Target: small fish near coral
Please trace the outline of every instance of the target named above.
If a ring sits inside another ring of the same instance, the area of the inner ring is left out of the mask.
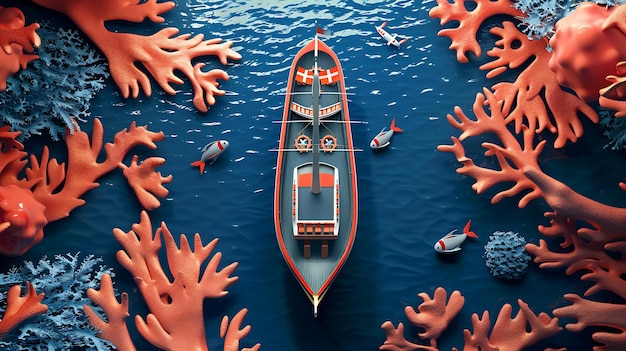
[[[434,246],[434,250],[439,253],[453,253],[457,252],[461,250],[461,245],[463,244],[467,237],[478,238],[477,234],[470,230],[470,226],[471,220],[468,221],[464,228],[462,233],[456,233],[457,229],[453,230],[447,234],[442,238],[436,242]]]
[[[373,139],[370,143],[370,149],[381,149],[386,147],[390,144],[390,140],[394,133],[399,133],[404,131],[400,128],[395,125],[395,117],[391,123],[388,131],[385,126]]]
[[[388,46],[392,45],[398,48],[408,40],[408,38],[405,38],[399,41],[396,38],[396,34],[392,35],[389,33],[384,29],[382,29],[386,26],[387,22],[383,22],[380,26],[375,26],[376,30],[381,37],[386,41]]]
[[[201,175],[203,173],[206,163],[213,164],[217,159],[229,146],[229,142],[225,140],[219,140],[211,142],[203,147],[201,156],[200,160],[191,163],[191,166],[199,167]]]

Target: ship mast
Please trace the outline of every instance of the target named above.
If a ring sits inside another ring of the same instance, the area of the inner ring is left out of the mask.
[[[320,123],[319,119],[320,91],[320,80],[318,72],[318,37],[316,32],[315,39],[315,44],[314,57],[315,61],[314,66],[314,72],[312,84],[312,98],[313,120],[312,129],[313,127],[312,136],[313,141],[312,150],[312,177],[311,192],[318,195],[321,191],[320,182],[319,151],[319,143],[320,139],[319,132]]]

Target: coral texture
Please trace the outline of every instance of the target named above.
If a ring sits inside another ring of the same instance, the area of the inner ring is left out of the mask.
[[[56,28],[44,23],[38,31],[41,37],[42,44],[38,51],[39,59],[34,61],[29,68],[7,78],[7,89],[2,94],[0,101],[0,125],[10,125],[12,130],[21,132],[20,140],[28,139],[32,135],[47,133],[55,140],[62,137],[68,128],[72,134],[78,128],[77,121],[83,121],[90,116],[90,102],[97,92],[104,88],[106,79],[109,75],[106,65],[106,61],[76,30]]]
[[[35,31],[39,28],[39,24],[31,24],[25,27],[25,16],[18,8],[5,8],[0,5],[0,93],[6,89],[6,82],[7,78],[15,73],[21,68],[25,68],[30,61],[37,59],[38,55],[29,54],[25,54],[24,50],[29,52],[41,44],[41,40]]]
[[[215,104],[215,95],[224,95],[225,91],[218,89],[218,79],[227,80],[228,76],[224,70],[216,69],[206,72],[201,71],[205,63],[192,64],[192,60],[201,56],[215,55],[223,65],[227,65],[229,59],[236,60],[242,59],[239,53],[231,49],[232,42],[221,43],[221,39],[204,40],[202,34],[191,37],[188,33],[173,37],[179,33],[177,28],[165,28],[150,36],[143,36],[138,34],[109,31],[105,25],[105,21],[120,20],[140,23],[146,19],[156,23],[164,22],[162,14],[172,9],[176,5],[171,1],[160,3],[155,0],[140,2],[136,0],[98,0],[94,1],[72,0],[33,0],[33,2],[50,9],[64,13],[71,18],[82,31],[102,50],[108,61],[112,77],[124,97],[138,97],[141,88],[148,97],[152,92],[150,79],[139,66],[143,67],[155,80],[164,91],[173,95],[176,91],[170,84],[184,84],[183,80],[175,75],[177,71],[183,73],[188,79],[194,90],[193,104],[199,111],[206,112],[209,105]]]
[[[598,101],[600,89],[607,86],[606,76],[615,75],[617,63],[626,59],[626,37],[618,28],[611,26],[603,28],[604,21],[614,12],[615,7],[608,7],[590,3],[583,3],[567,16],[556,23],[555,33],[550,40],[550,45],[553,51],[548,66],[555,73],[559,83],[574,90],[580,98],[586,101]]]
[[[9,185],[5,186],[0,186],[0,252],[6,255],[17,256],[24,253],[34,245],[42,240],[43,236],[43,228],[48,222],[45,216],[45,207],[34,198],[32,192],[27,189],[22,189],[15,185]]]
[[[161,158],[150,157],[138,166],[136,157],[129,168],[123,164],[124,157],[136,146],[143,145],[155,150],[156,142],[164,139],[164,134],[149,131],[146,127],[137,127],[133,122],[128,130],[122,130],[115,135],[113,143],[103,144],[103,127],[99,120],[95,118],[91,141],[87,134],[82,131],[66,135],[65,140],[68,152],[67,165],[50,157],[48,148],[44,147],[41,158],[30,154],[30,167],[24,168],[28,162],[24,159],[27,155],[21,143],[16,140],[20,132],[9,132],[8,127],[0,128],[1,155],[0,172],[0,185],[4,186],[13,184],[21,188],[30,190],[34,199],[45,207],[45,217],[49,223],[66,217],[73,209],[84,204],[81,196],[86,192],[98,186],[96,179],[118,168],[122,168],[138,199],[144,208],[153,209],[161,205],[156,196],[165,196],[168,192],[163,185],[171,182],[173,176],[163,177],[154,170],[164,162]],[[22,244],[15,243],[14,246],[31,246],[40,241],[42,237],[36,237]],[[103,148],[106,155],[104,160],[98,161]],[[26,177],[20,179],[23,171]]]
[[[516,233],[510,231],[506,232],[496,231],[489,238],[489,240],[484,247],[485,251],[485,262],[491,273],[494,277],[509,280],[518,280],[522,278],[526,275],[530,257],[525,250],[525,246],[526,242],[525,238]]]
[[[219,252],[212,254],[217,242],[217,238],[204,246],[199,234],[194,235],[193,250],[184,234],[180,236],[179,248],[164,221],[153,235],[153,228],[148,214],[143,210],[140,222],[132,226],[132,230],[125,232],[118,228],[114,229],[114,235],[123,247],[117,254],[117,258],[121,265],[132,274],[150,311],[145,319],[140,316],[135,316],[135,324],[140,334],[153,345],[165,350],[208,350],[206,342],[203,303],[204,299],[224,297],[228,292],[226,289],[237,281],[238,277],[231,275],[237,267],[237,262],[217,270],[222,256]],[[121,303],[118,302],[111,287],[110,278],[104,276],[100,291],[90,290],[88,295],[104,309],[108,322],[94,313],[87,306],[86,311],[94,325],[102,330],[101,336],[108,339],[120,349],[129,350],[135,349],[128,333],[124,319],[128,314],[128,296],[123,294]],[[239,341],[249,333],[250,326],[239,329],[247,310],[243,309],[229,322],[227,317],[223,318],[220,328],[220,334],[224,339],[224,350],[239,351]],[[165,251],[167,255],[167,266],[172,274],[168,276],[159,258],[159,252],[162,246],[162,238],[165,244]],[[257,351],[260,347],[260,343],[250,348],[244,348],[243,351]]]
[[[89,323],[81,307],[89,301],[85,293],[88,288],[96,287],[101,275],[112,273],[103,263],[102,259],[92,255],[82,256],[78,254],[56,255],[53,260],[45,257],[36,262],[27,261],[19,267],[14,267],[7,272],[0,274],[0,287],[4,288],[8,286],[18,284],[27,279],[32,281],[32,285],[43,293],[39,295],[41,300],[45,292],[45,301],[48,309],[22,323],[19,331],[15,330],[6,335],[0,342],[0,349],[7,351],[30,350],[36,351],[53,350],[113,350],[112,344],[97,337],[95,331],[89,327]]]

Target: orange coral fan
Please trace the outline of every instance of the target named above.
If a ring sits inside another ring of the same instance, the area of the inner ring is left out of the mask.
[[[17,72],[20,68],[25,68],[29,62],[39,57],[35,55],[24,54],[23,50],[30,51],[41,44],[41,40],[35,31],[39,28],[39,24],[32,24],[25,27],[25,16],[18,8],[5,8],[0,5],[0,49],[0,88],[0,92],[6,90],[6,82],[7,78]]]
[[[26,189],[22,189],[15,185],[0,186],[0,253],[5,255],[16,256],[24,253],[33,246],[38,243],[43,239],[43,228],[48,222],[44,214],[45,207],[34,198],[32,192]]]
[[[33,285],[29,282],[27,282],[27,291],[24,297],[21,296],[21,287],[17,285],[10,288],[7,294],[7,305],[5,313],[0,323],[0,339],[1,339],[12,330],[25,320],[39,314],[43,314],[47,312],[48,308],[47,305],[41,303],[41,302],[45,295],[45,293],[37,294]]]
[[[136,64],[142,65],[152,76],[164,91],[170,94],[176,94],[170,83],[183,84],[182,80],[175,74],[176,70],[182,73],[189,79],[194,90],[194,107],[203,112],[209,110],[207,106],[215,103],[214,95],[224,95],[225,91],[219,90],[217,79],[228,80],[228,75],[223,70],[215,69],[205,73],[200,70],[205,64],[199,63],[193,66],[191,62],[194,58],[210,55],[216,55],[222,64],[226,65],[229,59],[240,60],[242,55],[231,49],[232,42],[220,43],[222,39],[203,40],[202,34],[192,38],[187,33],[173,38],[179,31],[175,28],[166,28],[150,36],[127,33],[111,32],[105,26],[105,22],[111,20],[121,20],[133,22],[141,22],[146,19],[156,23],[165,21],[160,15],[172,9],[176,5],[171,1],[160,3],[155,0],[140,2],[136,0],[98,0],[94,1],[72,0],[33,0],[36,4],[67,14],[77,25],[102,51],[108,60],[112,77],[125,98],[138,96],[140,88],[150,97],[152,91],[150,79]]]
[[[438,287],[435,291],[432,299],[425,293],[417,294],[425,301],[418,306],[418,314],[413,307],[409,306],[405,307],[405,313],[411,324],[426,330],[418,335],[421,339],[430,339],[430,346],[419,345],[411,343],[405,339],[403,334],[404,326],[401,322],[396,330],[392,322],[388,321],[384,322],[381,328],[386,331],[387,337],[384,343],[379,349],[388,351],[405,350],[437,350],[437,344],[436,340],[458,314],[464,305],[465,300],[459,291],[454,291],[450,296],[449,301],[447,298],[447,293],[444,288]]]
[[[237,267],[237,263],[233,263],[219,270],[217,268],[221,259],[221,252],[210,256],[218,242],[216,238],[204,247],[199,234],[194,235],[194,246],[193,251],[185,235],[180,235],[180,249],[164,222],[157,230],[153,238],[151,221],[147,213],[142,211],[140,223],[132,225],[132,231],[126,232],[114,228],[114,235],[124,248],[117,253],[117,259],[134,277],[151,313],[145,319],[136,315],[135,323],[140,334],[153,345],[165,350],[207,350],[204,320],[203,301],[207,298],[218,298],[227,294],[226,288],[236,282],[238,278],[230,276]],[[86,310],[92,323],[103,331],[101,336],[126,350],[134,350],[123,319],[128,315],[128,297],[123,293],[121,305],[115,298],[109,277],[104,276],[102,282],[100,291],[90,290],[89,295],[92,300],[102,306],[109,322],[104,322],[87,306]],[[239,349],[239,341],[251,331],[249,326],[239,329],[247,310],[243,308],[229,324],[227,316],[221,322],[220,335],[225,338],[225,350],[234,351]],[[173,278],[166,274],[159,259],[159,252],[161,248],[161,234],[163,236],[169,269]],[[252,348],[245,348],[242,350],[255,351],[261,347],[259,343]],[[201,269],[210,255],[206,268]]]
[[[594,101],[599,99],[599,90],[607,86],[606,77],[616,73],[616,64],[626,59],[626,36],[615,26],[604,26],[605,21],[613,12],[616,8],[592,3],[583,3],[567,16],[557,22],[555,34],[550,40],[550,45],[554,51],[549,63],[550,69],[554,71],[560,84],[572,88],[584,101]]]

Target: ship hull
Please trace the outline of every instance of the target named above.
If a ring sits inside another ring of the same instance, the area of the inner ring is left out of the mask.
[[[347,260],[355,240],[358,214],[358,197],[356,168],[350,121],[343,74],[340,63],[335,53],[316,37],[298,52],[291,66],[283,115],[277,162],[274,201],[274,218],[277,241],[287,264],[311,301],[317,315],[317,307]],[[320,86],[319,102],[310,93],[316,89],[307,83],[316,60]],[[319,103],[319,129],[316,134],[312,110]],[[317,192],[311,190],[311,179],[319,185]]]

